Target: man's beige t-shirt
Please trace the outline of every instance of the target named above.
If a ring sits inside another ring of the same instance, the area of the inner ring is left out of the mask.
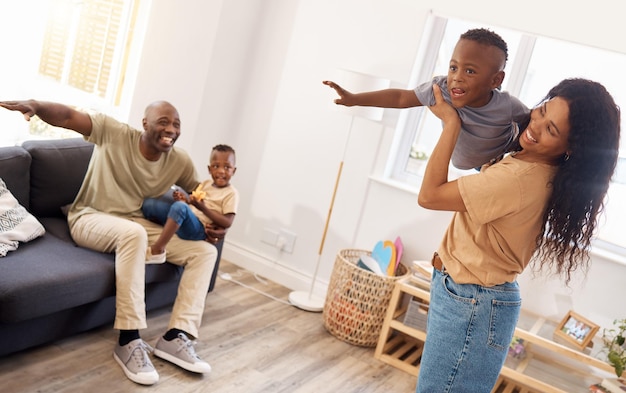
[[[236,215],[239,201],[239,196],[235,187],[231,184],[225,187],[214,187],[212,178],[211,180],[206,180],[201,183],[201,189],[207,193],[203,199],[204,204],[211,210],[215,210],[224,215],[232,213]],[[193,212],[205,226],[212,224],[212,220],[204,214],[199,209],[192,205],[190,205]]]
[[[484,286],[492,286],[514,281],[527,265],[535,251],[537,237],[540,231],[547,201],[552,192],[551,181],[557,169],[553,166],[531,163],[508,156],[498,163],[482,169],[480,173],[460,178],[458,182],[460,192],[468,212],[455,213],[438,251],[445,267],[455,282],[477,284]]]
[[[145,198],[158,197],[165,193],[174,183],[187,190],[193,190],[198,183],[194,166],[188,154],[182,150],[175,148],[164,154],[156,161],[149,161],[140,153],[139,143],[142,132],[103,114],[90,115],[93,124],[91,135],[84,139],[95,144],[94,150],[82,185],[68,215],[68,220],[70,227],[82,214],[98,212],[124,217],[142,217],[141,206]]]

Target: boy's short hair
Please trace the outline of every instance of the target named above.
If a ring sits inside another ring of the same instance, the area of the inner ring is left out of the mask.
[[[505,56],[505,65],[508,58],[508,47],[505,41],[496,33],[490,30],[483,28],[477,28],[475,29],[471,29],[467,31],[460,36],[460,39],[465,39],[477,42],[478,43],[491,46],[494,46],[502,50]]]
[[[233,155],[233,157],[236,157],[235,151],[231,146],[224,144],[217,144],[219,145],[215,145],[212,149],[212,151],[226,152],[234,154]]]

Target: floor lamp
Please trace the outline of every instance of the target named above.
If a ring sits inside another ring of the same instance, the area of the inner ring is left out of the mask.
[[[304,310],[314,312],[322,312],[325,299],[313,294],[326,238],[337,192],[348,147],[355,117],[359,117],[375,121],[381,121],[383,117],[384,109],[377,107],[362,107],[358,106],[348,107],[333,104],[333,108],[351,116],[348,132],[344,146],[342,158],[338,170],[330,204],[324,227],[322,236],[318,252],[318,257],[309,291],[294,291],[289,294],[289,302],[293,305]],[[344,70],[337,70],[335,82],[347,90],[354,93],[386,89],[390,87],[390,80],[385,79],[354,71]]]

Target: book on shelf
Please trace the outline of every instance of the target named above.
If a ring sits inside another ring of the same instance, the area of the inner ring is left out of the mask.
[[[600,384],[603,388],[607,389],[608,392],[613,393],[626,393],[626,378],[620,378],[614,377],[616,378],[604,378]]]
[[[430,282],[432,275],[434,269],[430,261],[420,260],[416,260],[412,262],[411,270],[413,276]]]

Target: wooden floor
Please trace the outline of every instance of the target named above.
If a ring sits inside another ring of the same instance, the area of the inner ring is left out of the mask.
[[[358,347],[344,342],[329,334],[323,326],[322,314],[303,311],[285,303],[290,290],[246,272],[223,260],[220,272],[229,272],[233,279],[263,292],[271,294],[276,300],[233,282],[218,278],[215,289],[208,297],[199,341],[196,346],[197,353],[212,366],[212,373],[203,376],[187,372],[153,356],[152,361],[160,375],[160,381],[155,385],[148,387],[138,385],[128,380],[111,355],[118,336],[111,326],[102,328],[45,346],[0,358],[0,392],[65,392],[87,393],[142,392],[212,392],[245,393],[264,392],[272,393],[375,392],[414,392],[416,383],[415,377],[374,359],[374,349]],[[160,310],[149,314],[148,329],[142,332],[142,338],[152,346],[167,327],[169,310]]]

